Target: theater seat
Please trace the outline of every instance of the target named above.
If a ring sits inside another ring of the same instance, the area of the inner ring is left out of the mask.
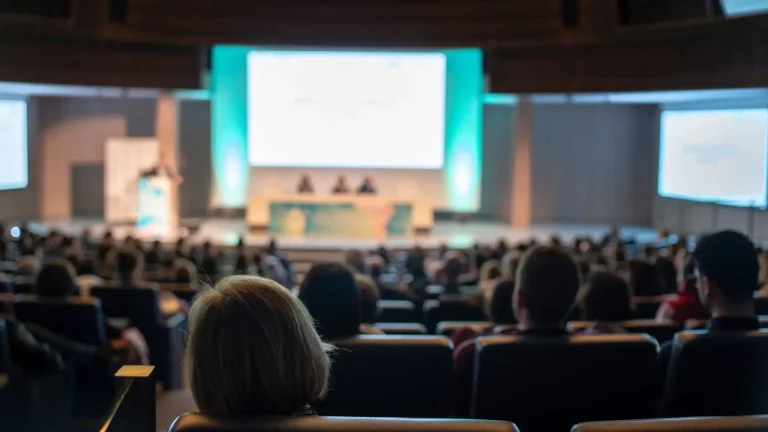
[[[380,329],[389,335],[424,335],[428,333],[425,326],[419,323],[377,323],[376,327]]]
[[[608,335],[546,336],[487,336],[478,339],[471,413],[473,418],[512,420],[524,431],[545,431],[568,430],[576,423],[593,420],[646,418],[655,412],[654,394],[657,389],[658,357],[658,344],[648,336],[628,334]]]
[[[572,432],[687,432],[762,432],[768,430],[768,415],[760,416],[718,417],[661,419],[647,420],[619,421],[610,421],[583,423],[573,427]]]
[[[420,316],[413,303],[409,301],[397,300],[380,300],[378,303],[380,310],[380,314],[377,321],[383,323],[396,322],[394,323],[407,322],[420,322]]]
[[[17,294],[36,294],[35,288],[36,282],[34,278],[26,276],[18,276],[14,278],[13,285],[14,285],[13,292]]]
[[[181,388],[181,366],[184,344],[184,336],[183,331],[186,319],[183,315],[178,314],[171,317],[163,317],[160,311],[158,301],[158,291],[150,287],[131,287],[101,286],[91,288],[91,295],[101,300],[104,313],[108,318],[125,318],[142,333],[147,342],[150,352],[150,362],[156,366],[159,379],[164,385],[166,389],[176,389]]]
[[[482,321],[486,320],[485,314],[480,307],[468,302],[466,298],[460,296],[450,297],[444,296],[439,300],[429,300],[424,303],[424,322],[430,334],[435,334],[438,323],[448,321]]]
[[[379,417],[445,417],[451,405],[451,383],[452,349],[450,340],[444,337],[426,336],[360,336],[332,342],[339,348],[334,355],[328,396],[315,406],[321,415],[333,415]]]
[[[307,416],[303,417],[266,417],[258,419],[219,419],[195,413],[188,413],[177,418],[170,427],[169,432],[273,432],[292,431],[321,432],[354,431],[378,432],[519,432],[514,424],[506,422],[481,420],[445,419],[374,418],[334,417]]]
[[[639,319],[629,321],[613,322],[613,324],[624,329],[629,333],[642,334],[647,334],[653,337],[660,343],[662,343],[672,339],[677,332],[683,329],[680,325],[672,321],[665,321],[661,322],[653,320],[647,320]],[[572,321],[568,323],[568,328],[572,331],[582,331],[590,327],[594,323],[587,321]]]
[[[755,313],[758,315],[768,315],[768,293],[760,292],[755,293]]]
[[[678,333],[674,341],[662,403],[661,414],[665,417],[697,416],[706,415],[722,416],[763,414],[768,412],[768,334],[768,330],[761,330],[748,333],[698,330]]]
[[[6,321],[0,317],[0,374],[8,374],[11,372],[12,366],[10,355],[10,350],[8,330]]]
[[[100,301],[96,299],[82,299],[78,297],[60,298],[48,298],[31,295],[20,295],[15,298],[14,309],[18,321],[35,323],[48,330],[59,335],[77,342],[102,348],[106,343],[106,329]]]
[[[648,297],[633,297],[633,302],[635,309],[637,319],[654,319],[662,303],[663,303],[667,300],[667,296],[650,296]]]
[[[436,334],[449,337],[457,330],[465,328],[469,328],[478,333],[487,333],[494,327],[494,323],[490,321],[445,321],[437,324],[436,330]]]

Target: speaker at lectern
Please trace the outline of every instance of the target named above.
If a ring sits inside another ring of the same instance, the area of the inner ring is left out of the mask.
[[[159,165],[141,173],[138,182],[138,192],[137,233],[140,237],[158,239],[172,239],[176,237],[178,229],[178,223],[174,209],[174,200],[173,188],[177,188],[178,178],[169,168]]]

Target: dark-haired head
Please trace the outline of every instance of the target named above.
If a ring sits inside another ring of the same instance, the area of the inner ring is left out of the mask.
[[[677,292],[678,285],[677,270],[672,259],[665,257],[658,257],[655,262],[654,265],[659,276],[662,294],[669,294]]]
[[[632,294],[635,296],[656,296],[662,294],[662,285],[658,270],[653,264],[644,260],[632,260],[629,264],[629,282]]]
[[[514,280],[506,279],[497,283],[488,306],[488,315],[492,322],[499,324],[513,324],[517,322],[515,316],[512,306],[512,301],[515,284]]]
[[[361,321],[360,314],[358,287],[352,270],[344,264],[335,262],[315,264],[307,274],[299,289],[299,298],[303,302],[314,319],[319,333],[326,339],[340,338],[358,335]]]
[[[620,321],[631,320],[634,316],[629,285],[620,277],[610,272],[596,272],[589,277],[587,283],[580,294],[579,301],[584,319],[590,321]]]
[[[753,296],[758,287],[759,264],[755,247],[751,240],[743,234],[732,230],[726,230],[707,235],[700,239],[693,254],[694,259],[699,278],[699,292],[703,304],[708,307],[714,316],[754,315],[753,306],[754,302]]]
[[[43,265],[37,276],[36,282],[37,292],[39,296],[61,298],[73,295],[75,291],[75,271],[71,264],[65,259],[56,258],[48,261]]]
[[[130,285],[139,281],[143,270],[143,263],[142,256],[133,250],[125,248],[117,251],[114,257],[116,272],[116,279],[122,284],[126,284]]]
[[[567,316],[574,304],[581,283],[577,264],[566,252],[550,247],[536,246],[527,251],[522,258],[516,277],[516,284],[513,301],[513,305],[517,319],[523,325],[527,327],[562,327]]]

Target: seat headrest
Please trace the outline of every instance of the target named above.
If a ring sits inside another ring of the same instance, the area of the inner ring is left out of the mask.
[[[328,432],[346,431],[387,432],[395,431],[402,432],[519,432],[514,424],[500,421],[474,420],[430,419],[380,418],[336,417],[305,416],[301,417],[268,417],[244,419],[217,419],[197,413],[188,413],[177,418],[170,427],[169,432],[256,432],[264,431],[277,432],[285,431]]]
[[[28,303],[34,303],[52,305],[58,304],[65,305],[98,306],[100,305],[100,300],[96,298],[89,298],[75,297],[73,296],[61,298],[51,297],[45,297],[32,294],[19,294],[14,297],[15,302]]]
[[[591,422],[579,424],[573,427],[572,432],[644,432],[648,431],[659,432],[691,432],[695,431],[706,432],[760,432],[768,429],[768,415],[755,416],[714,417],[704,418],[683,418],[644,420]]]
[[[756,330],[748,332],[730,331],[689,330],[676,333],[676,342],[684,345],[694,342],[698,344],[719,344],[731,342],[752,343],[768,344],[768,330]]]
[[[361,335],[350,338],[331,341],[334,345],[341,346],[350,347],[354,346],[358,347],[393,346],[410,346],[433,347],[451,347],[451,340],[446,337],[440,336],[404,335]]]
[[[657,342],[648,336],[643,334],[599,334],[595,335],[565,335],[562,337],[534,337],[523,335],[501,336],[488,336],[477,338],[478,347],[483,348],[511,344],[550,345],[554,344],[569,345],[578,344],[583,345],[613,343],[649,343],[657,345]]]
[[[378,300],[378,306],[382,308],[391,309],[398,309],[413,310],[416,308],[412,302],[405,300]]]

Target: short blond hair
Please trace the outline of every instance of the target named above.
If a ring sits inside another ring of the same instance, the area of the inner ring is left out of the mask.
[[[192,394],[201,412],[210,415],[227,417],[239,415],[287,415],[323,397],[326,393],[330,367],[329,353],[332,348],[322,342],[304,305],[286,289],[276,282],[256,276],[231,276],[223,279],[212,289],[202,292],[192,306],[189,317],[189,333],[187,358]]]

